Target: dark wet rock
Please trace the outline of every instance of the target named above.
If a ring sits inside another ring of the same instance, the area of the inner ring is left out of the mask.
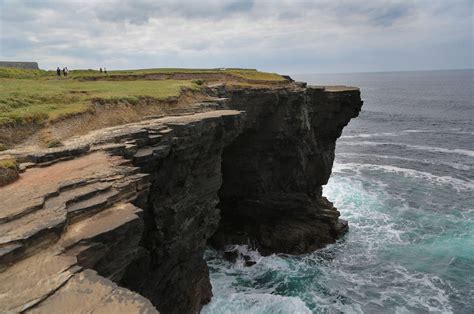
[[[225,252],[224,250],[223,256],[226,260],[230,262],[235,263],[237,259],[239,256],[239,252],[236,250],[226,250]]]
[[[256,261],[252,260],[252,259],[249,255],[245,255],[244,253],[243,257],[244,261],[244,264],[246,267],[250,267],[256,264]]]

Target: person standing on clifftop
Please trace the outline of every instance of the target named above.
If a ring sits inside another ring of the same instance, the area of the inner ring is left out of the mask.
[[[103,73],[103,69],[101,67],[99,71],[101,72],[99,73]]]
[[[61,75],[61,71],[59,67],[57,67],[56,73],[57,71],[57,76],[60,77]]]
[[[105,67],[104,68],[103,70],[106,75],[107,73],[107,71]]]

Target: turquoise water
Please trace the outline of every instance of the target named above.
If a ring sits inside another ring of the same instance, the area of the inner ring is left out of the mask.
[[[350,231],[344,238],[322,250],[302,256],[275,255],[263,257],[254,251],[250,252],[258,262],[252,267],[243,267],[243,260],[233,264],[224,260],[212,250],[206,252],[214,294],[213,301],[202,310],[206,313],[474,313],[474,184],[473,109],[472,91],[474,70],[460,71],[361,74],[301,77],[307,81],[317,83],[338,83],[347,82],[361,87],[365,103],[363,112],[345,130],[337,145],[336,159],[331,178],[323,193],[334,202],[350,225]],[[247,251],[243,245],[240,250]]]

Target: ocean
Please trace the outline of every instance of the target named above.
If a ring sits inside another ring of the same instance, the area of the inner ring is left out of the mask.
[[[296,75],[295,79],[318,85],[352,85],[360,87],[364,105],[359,117],[351,121],[337,142],[336,157],[330,182],[324,187],[323,194],[333,201],[350,227],[349,233],[336,243],[316,252],[300,256],[274,255],[263,257],[256,252],[250,252],[259,262],[252,267],[244,267],[242,261],[233,264],[224,260],[212,249],[206,252],[214,295],[212,302],[203,308],[203,313],[468,313],[474,313],[474,161],[474,70]]]

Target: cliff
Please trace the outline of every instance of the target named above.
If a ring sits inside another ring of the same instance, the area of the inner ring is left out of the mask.
[[[250,242],[264,254],[279,252],[294,254],[309,252],[332,242],[347,231],[347,222],[338,219],[339,213],[328,200],[322,197],[322,186],[328,182],[334,158],[336,140],[341,134],[343,128],[353,117],[357,116],[361,106],[359,90],[350,88],[339,88],[310,87],[274,91],[266,89],[224,91],[232,100],[230,106],[235,109],[245,111],[247,115],[246,124],[244,130],[235,141],[224,150],[222,168],[224,182],[219,192],[222,219],[218,231],[212,239],[212,243],[220,247],[226,244],[246,244]]]
[[[12,61],[0,61],[0,67],[9,67],[13,68],[26,69],[37,70],[39,69],[38,64],[37,62],[30,62]]]
[[[251,243],[263,253],[281,252],[297,254],[311,251],[334,241],[347,231],[347,223],[339,219],[339,212],[321,195],[322,187],[329,178],[334,157],[335,142],[344,127],[360,110],[362,104],[358,88],[341,88],[309,87],[293,83],[285,86],[256,88],[219,85],[207,87],[207,93],[215,97],[214,105],[202,104],[200,112],[145,120],[141,122],[101,129],[65,142],[65,147],[32,152],[11,151],[7,152],[19,161],[22,172],[19,180],[0,188],[0,311],[55,312],[80,308],[85,312],[143,312],[188,313],[198,312],[213,296],[207,266],[202,257],[207,244],[223,250],[228,244]]]

